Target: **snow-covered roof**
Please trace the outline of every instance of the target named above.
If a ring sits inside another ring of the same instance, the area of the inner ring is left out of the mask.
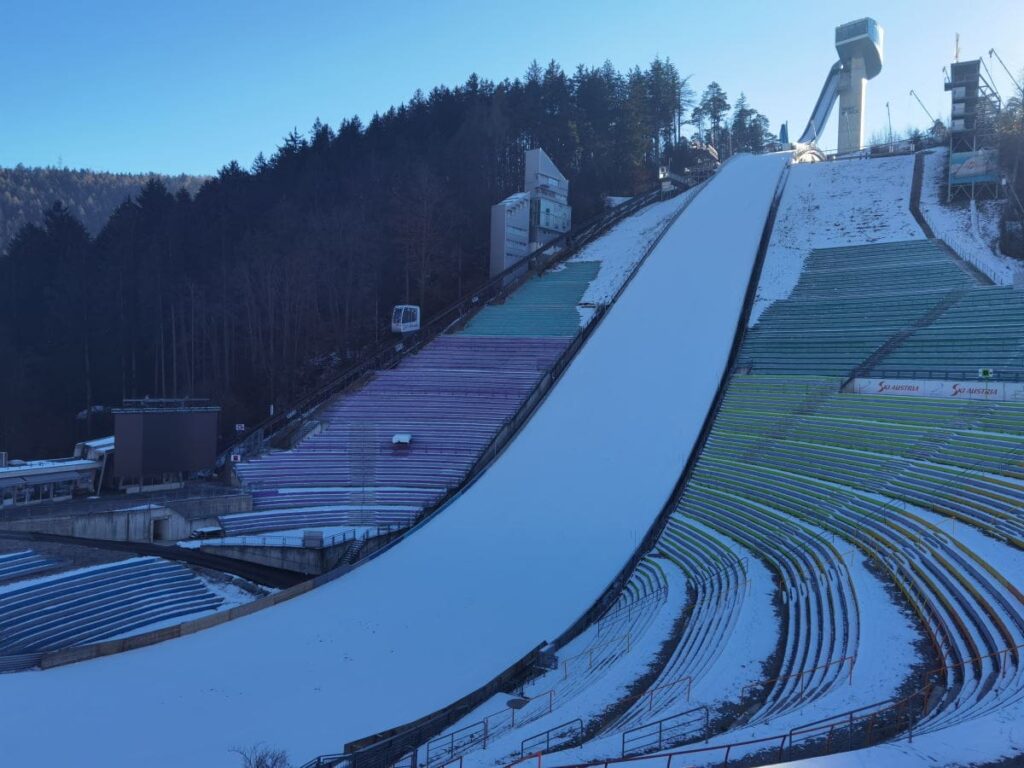
[[[57,460],[43,460],[18,463],[0,468],[0,486],[7,487],[14,485],[38,484],[72,480],[76,480],[82,473],[98,470],[100,466],[99,462],[80,459],[59,459]]]
[[[108,436],[110,437],[97,438],[85,441],[82,444],[90,448],[98,450],[112,450],[115,446],[115,436]]]

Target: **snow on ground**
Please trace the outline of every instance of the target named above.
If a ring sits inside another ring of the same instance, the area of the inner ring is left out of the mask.
[[[860,608],[861,628],[852,685],[840,682],[825,695],[797,709],[753,726],[734,729],[701,743],[676,749],[700,749],[773,736],[814,721],[894,697],[909,675],[916,658],[914,644],[921,636],[912,621],[893,604],[880,581],[865,568],[863,558],[858,552],[847,559]],[[767,656],[765,649],[756,647],[757,636],[764,633],[765,622],[778,623],[775,618],[765,614],[763,606],[743,619],[747,636],[733,637],[716,670],[717,675],[695,686],[689,707],[704,703],[711,707],[739,699],[743,686],[763,679],[758,665],[748,663],[743,669],[729,663],[733,659],[754,659]],[[708,762],[717,763],[722,757],[721,751],[712,751],[705,756]],[[599,756],[614,757],[615,740],[608,740],[609,749]],[[691,759],[694,766],[702,763],[695,754]]]
[[[797,164],[791,167],[767,252],[749,322],[753,327],[763,311],[775,301],[788,297],[797,283],[805,260],[812,249],[925,238],[909,209],[914,163],[913,155],[888,158],[839,160],[827,162]]]
[[[669,498],[703,422],[725,366],[772,195],[788,155],[731,158],[671,228],[521,433],[479,478],[413,535],[337,580],[277,606],[186,637],[125,653],[37,673],[0,675],[0,702],[18,702],[0,716],[0,752],[10,765],[48,764],[163,767],[231,765],[230,748],[262,743],[287,750],[295,762],[340,749],[346,742],[419,718],[462,697],[570,625],[607,587]],[[58,723],[61,739],[38,740]],[[153,723],[174,738],[154,738]]]
[[[735,702],[741,698],[743,687],[764,679],[764,666],[776,648],[779,635],[779,621],[772,603],[775,588],[772,576],[765,566],[747,551],[729,541],[738,557],[746,558],[749,584],[738,618],[723,647],[717,660],[706,673],[693,681],[689,701],[682,697],[672,713],[659,712],[652,720],[705,705],[714,713],[718,706]],[[622,747],[622,734],[618,731],[594,738],[581,746],[544,756],[544,766],[558,766],[620,756]],[[688,520],[687,525],[700,526],[694,521]]]
[[[993,713],[992,717],[966,722],[940,731],[923,734],[915,734],[912,741],[906,739],[854,751],[779,764],[794,768],[948,768],[985,764],[1001,758],[1017,757],[1013,763],[1007,763],[1006,767],[1024,765],[1024,702],[1017,701]]]
[[[599,239],[587,246],[572,258],[569,262],[601,262],[600,270],[581,298],[581,304],[590,305],[606,304],[611,300],[645,253],[650,245],[661,233],[672,218],[693,199],[699,189],[695,187],[671,199],[650,205],[635,215],[628,217]],[[579,309],[581,317],[581,326],[585,326],[593,316],[593,308],[582,305]]]
[[[860,611],[860,631],[852,685],[840,682],[825,695],[795,710],[754,726],[737,728],[703,742],[675,749],[698,749],[773,736],[810,722],[893,697],[910,674],[916,659],[915,645],[922,637],[913,620],[895,606],[880,580],[868,571],[862,554],[839,542],[840,551],[850,551],[846,559]],[[771,575],[759,561],[750,557],[748,571],[751,587],[737,623],[718,661],[708,674],[694,683],[690,702],[679,702],[678,712],[704,704],[714,713],[720,706],[741,700],[744,686],[764,680],[763,664],[776,648],[779,622],[771,602],[775,589]],[[612,734],[591,741],[581,747],[545,756],[544,766],[569,765],[584,761],[618,757],[621,750],[621,736]],[[722,760],[722,751],[689,757],[686,764],[700,765],[703,757],[713,763]],[[823,530],[811,529],[824,536]]]
[[[838,689],[827,697],[801,711],[800,716],[773,719],[767,726],[734,732],[710,741],[711,745],[785,733],[790,728],[857,707],[892,698],[908,673],[913,657],[912,643],[920,635],[911,623],[896,610],[877,580],[864,570],[862,557],[858,556],[850,571],[856,585],[863,627],[853,686]],[[788,766],[835,768],[900,768],[904,766],[955,766],[992,761],[1024,751],[1024,703],[1010,700],[1006,706],[980,717],[933,732],[915,735],[912,743],[905,740],[853,752],[784,763]],[[907,512],[938,527],[1005,575],[1024,572],[1024,554],[986,536],[975,528],[914,506],[900,503]],[[871,498],[887,499],[870,493]],[[700,764],[694,755],[693,764]]]
[[[491,741],[486,748],[466,754],[464,766],[506,765],[519,757],[520,745],[524,739],[579,718],[584,725],[595,719],[609,706],[627,695],[631,684],[647,672],[664,643],[670,636],[674,624],[683,611],[687,601],[686,580],[679,570],[666,563],[665,572],[668,583],[667,600],[659,606],[651,624],[638,636],[634,632],[629,641],[629,651],[620,655],[610,667],[591,674],[587,669],[586,650],[594,646],[599,660],[603,649],[610,647],[613,653],[626,649],[625,634],[619,626],[601,634],[595,624],[557,652],[563,666],[532,681],[525,688],[525,696],[538,697],[543,705],[543,692],[555,689],[554,705],[551,712],[521,727],[509,730]],[[451,727],[447,733],[475,723],[504,709],[509,694],[499,694]],[[573,677],[584,677],[586,687],[575,681]]]
[[[948,174],[948,149],[942,148],[925,153],[920,206],[921,212],[937,238],[943,239],[961,258],[973,265],[999,285],[1012,285],[1014,273],[1018,266],[1016,261],[1001,254],[998,250],[998,222],[1002,203],[993,201],[979,203],[974,216],[967,201],[945,204],[943,182]]]

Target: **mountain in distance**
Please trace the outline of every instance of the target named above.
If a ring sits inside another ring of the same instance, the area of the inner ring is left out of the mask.
[[[11,240],[24,224],[41,222],[45,211],[58,201],[62,202],[94,237],[107,221],[115,208],[127,199],[138,194],[145,183],[154,178],[161,180],[173,195],[183,188],[193,196],[208,177],[177,175],[110,173],[90,170],[47,167],[27,167],[19,165],[13,168],[0,168],[0,254],[4,253]]]

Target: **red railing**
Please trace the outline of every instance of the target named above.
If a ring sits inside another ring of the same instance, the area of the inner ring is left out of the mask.
[[[643,698],[648,699],[648,711],[653,711],[654,699],[655,694],[661,691],[679,686],[685,683],[686,688],[685,701],[689,703],[692,686],[692,676],[684,676],[671,681],[651,688],[644,694]]]

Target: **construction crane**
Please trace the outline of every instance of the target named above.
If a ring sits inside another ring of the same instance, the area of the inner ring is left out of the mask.
[[[933,125],[936,122],[934,118],[931,114],[927,109],[918,95],[915,90],[911,89],[908,93],[915,98],[922,109],[926,114]]]
[[[1024,91],[1024,86],[1018,82],[1005,63],[993,47],[988,51],[990,58],[995,57],[1001,65],[1018,91]]]

